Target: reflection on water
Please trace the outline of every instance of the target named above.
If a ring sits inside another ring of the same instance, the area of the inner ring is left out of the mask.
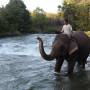
[[[89,90],[90,88],[90,75],[89,77],[90,72],[79,72],[81,73],[74,74],[74,75],[70,77],[66,77],[65,79],[65,77],[63,78],[59,76],[56,76],[55,89],[56,90]]]
[[[54,34],[33,34],[35,35],[31,35],[19,37],[8,38],[2,39],[0,41],[0,90],[90,90],[90,58],[88,58],[88,63],[86,66],[86,71],[76,72],[75,72],[73,76],[67,77],[69,76],[64,76],[62,75],[66,68],[67,68],[66,61],[64,64],[62,68],[62,69],[61,75],[55,75],[54,72],[54,67],[55,61],[48,62],[42,59],[39,53],[38,46],[38,42],[36,38],[38,36],[42,37],[44,41],[45,50],[48,54],[49,53],[51,49],[51,45],[53,40],[55,36]]]

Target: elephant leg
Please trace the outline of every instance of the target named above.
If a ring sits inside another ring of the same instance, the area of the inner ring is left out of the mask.
[[[73,72],[74,67],[77,59],[77,53],[76,53],[71,56],[70,57],[68,61],[68,74],[72,74]]]
[[[55,69],[56,70],[54,71],[59,73],[61,69],[64,59],[62,58],[58,58],[59,59],[56,59]]]
[[[77,63],[78,70],[80,68],[82,64],[81,61],[82,61],[81,58],[78,58]]]
[[[85,61],[84,63],[83,61],[82,66],[82,67],[80,68],[85,69]]]
[[[85,69],[85,65],[87,61],[87,56],[82,59],[82,63],[81,68],[84,69]]]
[[[76,61],[74,60],[70,60],[68,63],[68,74],[72,74],[73,72],[73,71],[75,64]]]
[[[85,66],[86,62],[85,58],[83,59],[81,59],[79,60],[77,65],[78,69],[85,69]],[[83,62],[80,62],[81,61]]]
[[[84,55],[80,56],[80,57],[78,61],[78,65],[83,69],[85,69],[85,65],[87,61],[88,54]]]
[[[68,74],[72,74],[73,72],[74,67],[78,57],[78,51],[74,53],[70,56],[69,55],[68,62]]]
[[[79,58],[78,61],[77,66],[78,70],[86,69],[85,68],[85,62],[83,62],[83,59]],[[82,61],[82,62],[81,63],[81,61]]]

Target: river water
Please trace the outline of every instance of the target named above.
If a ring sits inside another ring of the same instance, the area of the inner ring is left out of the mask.
[[[38,42],[36,38],[38,36],[42,37],[42,38],[44,42],[45,51],[48,53],[49,53],[51,49],[51,45],[53,40],[55,36],[55,34],[33,34],[31,35],[16,37],[0,39],[0,90],[90,90],[90,59],[88,56],[88,63],[86,66],[86,70],[84,71],[74,72],[74,75],[71,77],[60,75],[55,75],[54,73],[54,69],[55,61],[53,61],[49,62],[42,59],[39,52],[38,46]],[[62,73],[66,71],[67,67],[67,63],[65,61],[64,63],[61,72]]]

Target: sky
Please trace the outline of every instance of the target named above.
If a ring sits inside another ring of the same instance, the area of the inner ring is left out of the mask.
[[[32,11],[36,9],[36,7],[39,7],[43,9],[44,11],[52,13],[57,13],[58,8],[56,7],[60,4],[61,6],[63,2],[63,0],[23,0],[26,6],[29,11]],[[8,0],[0,0],[0,8],[3,4],[4,6],[10,1]]]

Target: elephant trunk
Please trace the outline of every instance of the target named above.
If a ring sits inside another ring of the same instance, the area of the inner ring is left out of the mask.
[[[42,39],[40,37],[36,38],[39,40],[39,47],[40,53],[43,59],[44,59],[48,61],[50,61],[54,59],[53,55],[49,54],[51,55],[47,55],[44,50],[43,43]]]

